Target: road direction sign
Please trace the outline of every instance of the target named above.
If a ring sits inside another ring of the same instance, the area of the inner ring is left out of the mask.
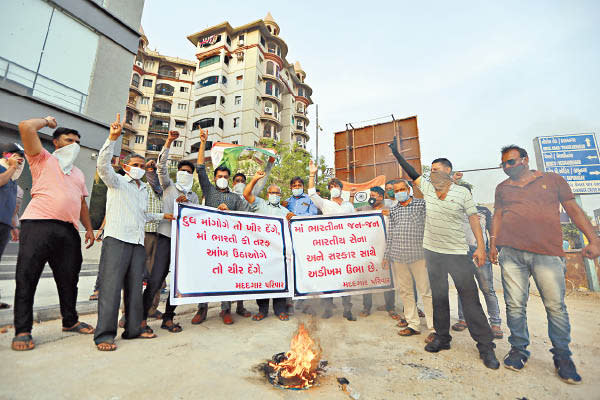
[[[538,165],[538,169],[559,174],[568,182],[574,194],[595,194],[600,193],[600,155],[596,138],[594,133],[538,137],[534,139],[534,147],[536,151],[536,158]]]

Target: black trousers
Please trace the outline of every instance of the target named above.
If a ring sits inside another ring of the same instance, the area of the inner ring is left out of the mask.
[[[287,298],[274,298],[272,299],[274,314],[277,315],[281,314],[282,312],[286,312],[287,306]],[[269,303],[269,299],[257,299],[256,301],[259,308],[259,312],[263,313],[264,315],[268,315]]]
[[[168,273],[171,259],[170,255],[171,247],[171,238],[160,234],[158,234],[156,249],[152,270],[143,294],[143,320],[147,319],[149,310],[152,308],[155,295],[162,288],[162,283],[165,279]],[[171,305],[169,296],[167,300],[165,311],[163,315],[163,321],[174,319],[176,306]]]
[[[5,223],[0,223],[0,261],[1,261],[3,253],[10,239],[10,233],[12,229],[11,225],[3,224]]]
[[[142,284],[145,267],[145,250],[143,245],[128,243],[109,236],[104,238],[102,245],[101,263],[99,272],[100,280],[100,289],[98,301],[98,320],[94,338],[96,344],[105,342],[112,343],[117,333],[119,308],[121,297],[121,290],[124,289],[124,297],[126,324],[124,332],[121,336],[125,339],[131,339],[137,337],[142,333],[141,324],[143,311],[142,300]]]
[[[78,232],[71,223],[55,220],[22,220],[16,271],[16,285],[14,305],[14,318],[15,334],[32,332],[34,295],[46,262],[49,263],[58,290],[63,327],[71,327],[78,322],[78,315],[76,310],[77,286],[82,263],[81,240]]]
[[[492,346],[493,335],[479,299],[479,294],[474,276],[473,261],[466,255],[449,255],[425,250],[425,257],[432,293],[434,329],[444,342],[451,342],[451,337],[449,333],[450,325],[450,316],[448,274],[452,277],[460,300],[463,306],[464,315],[470,335],[477,343],[477,347],[481,350]]]

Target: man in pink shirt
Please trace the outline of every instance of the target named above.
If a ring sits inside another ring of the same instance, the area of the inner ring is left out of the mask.
[[[59,296],[62,319],[63,331],[90,334],[94,333],[94,327],[79,321],[76,309],[77,285],[82,262],[81,241],[78,231],[78,221],[81,221],[86,230],[85,241],[89,248],[95,242],[88,209],[85,199],[88,195],[83,174],[73,163],[79,152],[80,135],[76,130],[65,128],[56,129],[53,134],[53,143],[56,150],[51,154],[43,148],[37,132],[44,127],[57,128],[57,122],[53,117],[31,119],[20,122],[19,129],[26,156],[32,175],[32,199],[21,218],[21,228],[16,273],[16,286],[14,308],[15,337],[12,342],[12,349],[17,351],[30,350],[35,347],[31,334],[32,329],[34,296],[39,279],[46,263],[50,265],[56,282]]]

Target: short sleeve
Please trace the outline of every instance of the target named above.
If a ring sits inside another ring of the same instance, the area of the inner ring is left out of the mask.
[[[558,197],[560,204],[570,200],[574,200],[574,195],[570,187],[566,181],[563,177],[557,174],[552,174],[554,178],[556,184]]]
[[[46,162],[51,155],[46,149],[42,149],[42,151],[36,155],[30,156],[26,154],[26,158],[29,164],[31,173],[33,178],[36,178],[40,176],[41,172],[44,167]]]
[[[465,188],[464,201],[464,210],[467,216],[471,216],[472,215],[477,214],[477,209],[473,200],[471,193],[467,190]]]

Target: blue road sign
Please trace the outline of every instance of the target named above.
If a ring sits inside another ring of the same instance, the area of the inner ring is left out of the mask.
[[[581,134],[538,137],[538,142],[541,153],[544,170],[554,172],[562,176],[570,185],[574,193],[579,194],[591,194],[600,193],[600,155],[596,139],[593,133]]]

